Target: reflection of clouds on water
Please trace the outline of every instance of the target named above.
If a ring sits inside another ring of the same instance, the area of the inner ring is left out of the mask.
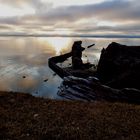
[[[46,43],[48,42],[43,42],[39,41],[42,39],[38,38],[30,38],[22,37],[24,38],[20,37],[19,38],[13,37],[7,37],[7,38],[7,40],[4,40],[4,38],[6,38],[6,37],[4,37],[0,37],[0,55],[10,55],[8,56],[13,55],[11,56],[16,55],[35,55],[45,53],[49,55],[55,55],[55,51],[53,47],[48,44]]]
[[[41,84],[39,88],[40,90],[35,96],[49,97],[50,98],[60,98],[58,97],[57,97],[56,92],[57,94],[58,88],[59,87],[61,82],[63,82],[61,81],[63,80],[58,77],[57,76],[53,77],[52,76],[48,78],[50,79],[46,82],[48,83],[45,82]]]
[[[48,65],[48,58],[49,58],[55,55],[56,50],[54,50],[54,47],[50,46],[47,43],[48,37],[45,41],[45,38],[41,39],[42,38],[17,38],[13,37],[9,38],[3,38],[5,37],[1,38],[0,39],[0,90],[13,91],[23,92],[30,93],[33,95],[37,96],[53,98],[59,98],[56,94],[59,86],[62,80],[56,75],[53,74],[55,73],[49,69]],[[70,43],[68,46],[70,46],[63,49],[61,50],[65,52],[70,51],[70,47],[72,46],[72,42],[75,40],[83,40],[83,42],[82,46],[87,46],[91,44],[95,43],[95,46],[85,50],[83,54],[83,59],[90,62],[95,63],[98,59],[99,61],[100,52],[103,47],[105,48],[113,41],[117,41],[117,42],[129,45],[136,45],[140,44],[140,41],[137,39],[99,39],[91,38],[84,40],[81,38],[71,38],[69,39]],[[70,65],[71,59],[68,59],[64,64],[61,65],[66,66]],[[57,47],[57,42],[56,44],[55,48],[56,47]],[[64,50],[67,48],[69,50]]]
[[[54,78],[53,73],[47,66],[48,62],[48,58],[55,55],[55,50],[53,50],[51,46],[50,46],[46,43],[40,42],[40,38],[13,38],[15,37],[6,38],[2,37],[4,38],[0,38],[0,86],[0,90],[24,92],[30,93],[36,96],[43,96],[52,98],[56,98],[57,88],[58,87],[60,83],[60,79],[58,78]],[[45,80],[47,77],[48,81],[44,83],[44,78]]]
[[[57,77],[57,78],[53,76],[53,72],[48,68],[47,63],[48,62],[44,63],[44,59],[42,63],[34,63],[37,61],[31,61],[32,59],[29,61],[21,61],[13,59],[13,64],[11,64],[0,69],[0,75],[1,79],[0,80],[0,88],[1,90],[12,91],[25,92],[30,93],[36,96],[41,96],[45,97],[56,98],[57,88],[59,85],[61,81],[60,78]],[[43,81],[47,78],[49,80],[46,82]],[[41,62],[41,59],[38,58],[39,62]],[[31,62],[33,63],[28,63]]]

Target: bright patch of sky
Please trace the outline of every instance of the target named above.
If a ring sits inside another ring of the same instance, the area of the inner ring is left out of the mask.
[[[108,1],[106,0],[42,0],[42,2],[47,2],[48,4],[48,2],[53,4],[54,7],[64,6],[77,5],[93,4],[102,3],[100,2]]]
[[[12,7],[9,5],[0,4],[0,17],[8,17],[19,16],[23,16],[29,14],[34,14],[35,10],[34,12],[34,9],[28,6],[27,5],[22,7],[23,8]]]

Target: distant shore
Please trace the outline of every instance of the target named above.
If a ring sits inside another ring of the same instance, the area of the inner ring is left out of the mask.
[[[101,35],[91,34],[87,35],[81,34],[69,34],[71,35],[63,34],[56,34],[52,35],[48,34],[0,34],[0,37],[74,37],[89,38],[140,38],[140,35],[124,35],[126,34],[122,35],[113,35],[109,34]]]

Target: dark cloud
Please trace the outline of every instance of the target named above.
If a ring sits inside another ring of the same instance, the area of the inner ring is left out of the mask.
[[[71,22],[76,21],[80,19],[86,19],[90,21],[90,18],[96,18],[102,20],[102,19],[106,20],[121,21],[125,19],[126,20],[139,20],[140,18],[140,7],[139,3],[138,5],[132,2],[134,1],[118,0],[116,1],[109,1],[98,4],[87,5],[79,6],[73,6],[61,7],[54,9],[51,11],[47,13],[44,12],[44,14],[40,15],[41,18],[46,20],[57,21],[67,21]]]
[[[13,25],[17,25],[22,23],[22,17],[16,16],[12,17],[8,17],[0,18],[0,24],[8,24],[6,25],[10,24]]]
[[[0,23],[0,28],[1,30],[10,29],[8,30],[13,29],[12,26],[6,25],[1,25]]]

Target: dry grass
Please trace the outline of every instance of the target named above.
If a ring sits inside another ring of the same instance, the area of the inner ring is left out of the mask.
[[[60,101],[50,100],[38,98],[33,97],[27,94],[23,94],[11,93],[0,92],[0,140],[13,139],[41,140],[58,139],[76,139],[80,140],[80,139],[84,140],[89,139],[100,140],[111,140],[109,139],[118,140],[139,140],[140,136],[140,105],[136,105],[121,103],[114,103],[100,102],[90,103],[71,101],[70,102],[66,101]]]

